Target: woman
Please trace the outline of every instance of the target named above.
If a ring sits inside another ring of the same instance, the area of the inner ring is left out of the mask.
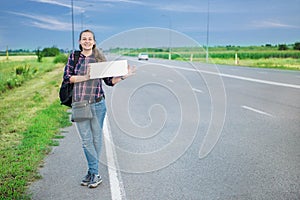
[[[74,83],[73,94],[73,102],[76,102],[86,100],[91,103],[93,118],[89,120],[81,121],[76,123],[77,128],[81,137],[84,152],[88,165],[88,172],[81,182],[81,185],[91,188],[96,188],[102,181],[101,177],[98,172],[98,167],[102,143],[102,131],[103,123],[106,112],[106,108],[104,92],[102,86],[102,79],[97,79],[89,80],[89,71],[88,64],[96,62],[106,61],[105,57],[96,49],[96,43],[94,33],[89,30],[85,30],[80,33],[79,42],[81,53],[74,70],[74,53],[70,55],[69,59],[64,72],[64,81]],[[106,85],[112,86],[131,75],[134,70],[128,67],[128,75],[121,77],[114,77],[102,78]]]

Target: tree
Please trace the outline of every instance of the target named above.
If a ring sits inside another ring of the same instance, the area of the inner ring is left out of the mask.
[[[296,42],[294,45],[294,50],[300,50],[300,42]]]
[[[38,48],[36,52],[37,58],[38,56],[37,60],[38,62],[42,62],[42,57],[43,57],[42,53],[39,48]]]
[[[56,56],[60,54],[60,50],[56,47],[53,47],[49,48],[44,48],[42,52],[43,56],[48,57],[52,57]]]
[[[279,44],[278,46],[278,50],[287,50],[288,48],[289,47],[285,44]]]

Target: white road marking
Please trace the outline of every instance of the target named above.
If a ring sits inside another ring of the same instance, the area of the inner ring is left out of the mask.
[[[117,162],[115,161],[116,157],[115,154],[115,150],[112,144],[112,141],[110,131],[109,122],[106,115],[103,126],[103,133],[106,152],[107,161],[109,178],[110,185],[111,195],[112,200],[122,200],[126,199],[125,190],[121,180],[121,176],[118,173],[116,169],[116,164]]]
[[[203,93],[203,91],[198,89],[192,88],[192,90],[196,92]]]
[[[247,106],[240,106],[243,108],[257,113],[271,117],[274,117],[272,115],[268,113],[254,108]]]
[[[148,64],[153,64],[162,66],[170,68],[178,69],[181,70],[199,72],[209,74],[216,75],[224,77],[232,78],[237,79],[254,82],[260,83],[273,85],[287,87],[293,88],[300,89],[300,85],[284,83],[280,82],[270,81],[258,79],[245,77],[241,76],[227,74],[223,74],[223,73],[207,71],[194,69],[181,67],[170,65],[156,63],[148,62]]]

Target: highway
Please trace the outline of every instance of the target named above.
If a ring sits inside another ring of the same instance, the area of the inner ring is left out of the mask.
[[[114,87],[105,87],[108,111],[104,128],[104,144],[101,165],[103,184],[93,191],[79,186],[80,179],[85,172],[85,165],[80,143],[74,128],[70,127],[66,137],[47,159],[41,173],[44,178],[32,187],[34,199],[126,199],[130,200],[165,199],[211,200],[216,199],[300,199],[300,72],[231,66],[152,59],[148,61],[139,61],[135,58],[126,57],[117,59],[128,59],[130,65],[137,66],[136,74]],[[76,172],[69,177],[62,175],[71,171]],[[64,176],[64,182],[60,182],[57,178]],[[40,186],[47,184],[47,190]]]
[[[111,133],[116,151],[116,157],[123,183],[123,190],[127,199],[283,199],[296,199],[300,197],[300,131],[300,73],[296,72],[226,66],[220,66],[162,60],[151,60],[147,62],[137,63],[133,61],[132,65],[140,66],[135,77],[128,80],[112,90],[112,98],[110,119]],[[205,155],[201,155],[200,147],[204,147]],[[182,139],[180,135],[186,136],[187,140]],[[123,108],[112,109],[118,105]],[[183,95],[190,95],[187,99]]]

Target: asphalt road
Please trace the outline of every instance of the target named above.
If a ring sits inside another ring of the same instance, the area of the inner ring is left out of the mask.
[[[86,162],[84,158],[78,134],[73,126],[66,129],[63,133],[65,137],[46,159],[44,166],[40,171],[43,178],[30,186],[29,190],[33,195],[33,199],[126,199],[130,200],[151,199],[193,199],[197,200],[224,199],[300,199],[300,72],[230,66],[220,66],[153,59],[139,62],[131,57],[130,64],[138,66],[136,76],[131,77],[112,88],[106,87],[108,113],[104,131],[104,144],[100,170],[104,181],[97,189],[89,189],[78,184],[86,171]]]

